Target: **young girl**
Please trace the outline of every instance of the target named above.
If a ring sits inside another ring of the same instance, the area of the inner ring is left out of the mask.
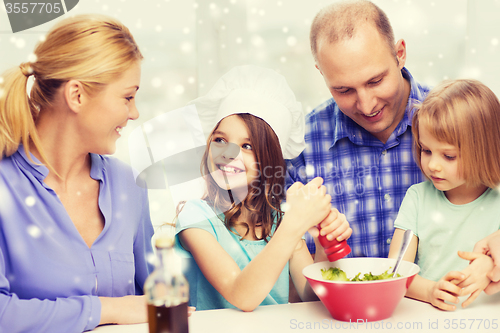
[[[445,302],[459,303],[458,296],[471,295],[461,306],[467,307],[490,282],[487,275],[493,267],[492,258],[479,253],[469,266],[456,253],[461,250],[471,252],[476,242],[500,229],[500,194],[497,188],[500,182],[500,164],[498,160],[500,153],[500,104],[493,92],[476,80],[457,80],[443,83],[432,91],[414,115],[412,128],[417,162],[428,181],[412,186],[406,194],[395,223],[395,230],[389,257],[396,257],[404,230],[412,229],[414,236],[404,259],[413,262],[415,258],[421,270],[409,288],[406,296],[424,301],[444,310],[454,310],[457,306]]]
[[[303,134],[303,115],[283,77],[273,71],[254,66],[243,66],[234,69],[220,79],[208,95],[195,101],[202,119],[213,118],[216,124],[209,136],[207,149],[202,164],[202,171],[206,180],[207,194],[200,200],[192,200],[187,202],[178,216],[176,231],[179,251],[191,260],[186,275],[190,283],[190,305],[199,310],[236,307],[244,311],[251,311],[260,305],[288,303],[289,273],[302,301],[316,298],[302,274],[302,269],[313,262],[302,237],[309,229],[321,223],[321,233],[332,239],[342,240],[348,238],[352,232],[344,216],[331,208],[330,198],[319,177],[304,186],[299,183],[292,185],[286,193],[286,204],[282,211],[279,207],[285,198],[285,183],[286,167],[283,157],[299,153]],[[321,250],[316,260],[326,260]]]

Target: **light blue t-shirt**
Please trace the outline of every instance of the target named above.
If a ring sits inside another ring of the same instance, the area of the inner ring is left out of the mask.
[[[450,271],[460,271],[466,268],[470,263],[457,255],[457,251],[472,251],[476,242],[491,234],[500,228],[500,191],[489,188],[479,197],[472,202],[462,205],[455,205],[450,202],[442,191],[437,190],[429,180],[422,183],[414,185],[409,188],[403,201],[395,223],[395,227],[403,230],[410,229],[419,238],[416,262],[420,267],[420,276],[433,281],[438,281]]]
[[[182,257],[185,265],[184,273],[189,282],[190,292],[190,306],[194,306],[198,310],[202,310],[228,308],[235,308],[232,304],[227,301],[206,279],[191,254],[182,247],[179,240],[179,233],[184,230],[190,228],[199,228],[207,231],[214,236],[219,243],[238,265],[242,271],[256,255],[260,253],[267,244],[265,240],[252,241],[241,238],[227,229],[223,222],[224,215],[222,213],[218,214],[203,200],[191,200],[186,203],[178,217],[176,224],[176,249],[179,255]],[[289,269],[287,263],[279,277],[273,288],[260,305],[285,304],[288,302],[289,287]]]

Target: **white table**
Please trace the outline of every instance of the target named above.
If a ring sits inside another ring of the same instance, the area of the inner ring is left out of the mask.
[[[207,333],[211,332],[224,333],[260,333],[270,332],[274,333],[289,332],[389,332],[430,332],[434,333],[447,332],[500,332],[500,293],[490,296],[483,293],[466,310],[459,307],[453,312],[447,312],[439,310],[426,303],[404,298],[398,305],[392,317],[382,321],[352,323],[333,320],[329,313],[321,302],[309,302],[280,305],[262,306],[251,312],[244,312],[231,309],[200,311],[195,312],[189,319],[189,325],[190,333]],[[148,324],[139,324],[137,325],[115,325],[101,326],[92,331],[98,333],[148,333]]]

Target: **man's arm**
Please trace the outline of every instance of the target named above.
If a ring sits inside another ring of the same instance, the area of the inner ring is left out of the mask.
[[[490,295],[500,291],[500,230],[499,230],[488,236],[476,243],[473,252],[485,254],[489,255],[493,259],[494,265],[493,269],[489,272],[487,276],[491,281],[491,282],[485,290],[484,289],[485,293]],[[463,258],[469,260],[473,259],[468,259],[468,255],[469,254],[465,253]]]

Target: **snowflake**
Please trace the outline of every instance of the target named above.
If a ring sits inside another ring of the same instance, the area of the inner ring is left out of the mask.
[[[34,238],[38,238],[40,237],[42,233],[39,227],[38,227],[34,225],[30,225],[27,229],[29,235]]]
[[[27,196],[25,200],[25,204],[29,207],[31,207],[35,205],[36,201],[37,200],[33,197],[31,196]]]

